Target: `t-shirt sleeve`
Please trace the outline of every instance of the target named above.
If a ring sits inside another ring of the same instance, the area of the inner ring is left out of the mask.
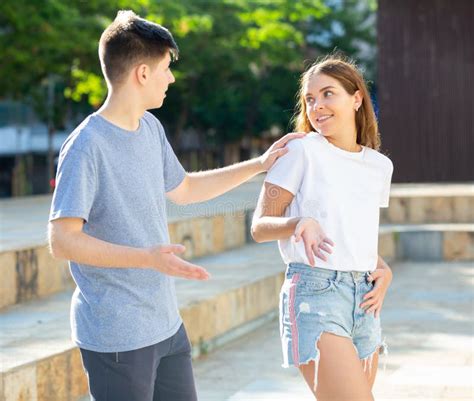
[[[384,180],[382,188],[381,196],[380,201],[380,206],[381,208],[385,208],[389,206],[390,190],[393,171],[393,165],[391,161],[384,176]]]
[[[81,218],[87,221],[95,196],[97,184],[97,176],[94,161],[89,154],[81,150],[77,150],[70,148],[66,151],[62,151],[60,155],[56,177],[56,187],[53,196],[50,213],[49,221],[64,217],[76,217]]]
[[[265,181],[271,184],[276,185],[290,192],[295,196],[301,185],[305,167],[305,158],[303,146],[301,140],[291,140],[286,146],[290,149],[287,153],[278,159],[270,169],[267,174]]]
[[[162,141],[163,157],[163,164],[164,180],[165,192],[169,192],[176,188],[182,182],[185,177],[186,173],[183,167],[179,161],[166,137],[166,136],[162,127],[161,128]]]

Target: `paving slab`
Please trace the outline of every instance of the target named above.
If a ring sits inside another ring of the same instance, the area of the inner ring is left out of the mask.
[[[393,264],[394,281],[387,297],[382,315],[384,335],[389,346],[389,356],[382,357],[374,389],[375,399],[379,401],[466,401],[474,399],[474,370],[473,366],[474,348],[474,267],[472,263],[450,262],[431,263],[415,262]],[[196,361],[194,367],[201,401],[304,401],[313,399],[309,390],[296,369],[284,369],[280,367],[282,361],[277,320],[273,320],[258,330]]]

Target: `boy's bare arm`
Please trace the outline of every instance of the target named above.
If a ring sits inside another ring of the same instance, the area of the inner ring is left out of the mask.
[[[303,137],[306,134],[298,133],[292,133],[286,135],[276,142],[260,157],[222,168],[208,171],[189,173],[178,187],[166,194],[174,202],[178,204],[187,204],[205,201],[216,197],[223,194],[245,182],[254,176],[268,170],[278,158],[282,156],[287,152],[286,143],[292,139]]]
[[[50,251],[55,258],[68,260],[101,268],[148,268],[155,269],[169,275],[201,280],[209,277],[208,273],[201,267],[190,263],[178,257],[174,253],[182,253],[186,249],[181,245],[159,245],[148,248],[137,248],[113,244],[93,237],[82,232],[84,221],[80,218],[60,218],[49,223],[48,232]]]

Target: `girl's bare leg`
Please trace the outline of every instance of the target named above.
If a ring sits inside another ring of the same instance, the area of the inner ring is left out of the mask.
[[[314,361],[304,365],[300,365],[300,370],[313,393],[317,398],[318,401],[374,401],[368,381],[362,365],[351,340],[346,338],[328,333],[323,333],[317,345],[320,352],[320,357],[317,381],[317,392],[314,391],[315,365]]]
[[[365,372],[367,380],[369,384],[370,389],[372,390],[375,380],[378,368],[379,352],[375,352],[372,358],[371,366],[369,369],[368,363],[364,363],[362,360],[362,364],[363,370],[365,366]]]

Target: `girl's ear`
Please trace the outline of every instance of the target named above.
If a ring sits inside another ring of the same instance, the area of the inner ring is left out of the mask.
[[[361,90],[357,90],[354,94],[354,109],[357,111],[360,107],[362,105],[363,97],[360,91]]]

